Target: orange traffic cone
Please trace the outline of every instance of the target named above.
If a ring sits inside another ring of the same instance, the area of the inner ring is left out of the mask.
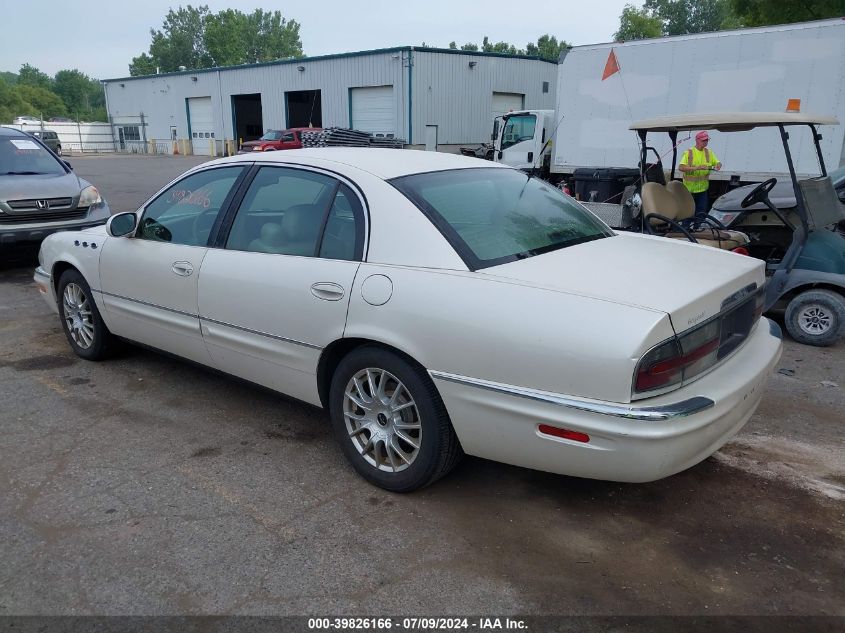
[[[179,155],[178,142],[179,141],[174,141],[173,148],[173,155]]]

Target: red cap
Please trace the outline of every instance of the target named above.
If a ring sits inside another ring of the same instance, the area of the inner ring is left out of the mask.
[[[709,136],[707,132],[705,131],[701,131],[696,134],[695,138],[697,141],[708,140]]]

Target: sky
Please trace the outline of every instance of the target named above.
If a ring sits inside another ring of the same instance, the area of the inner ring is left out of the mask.
[[[51,76],[61,69],[77,69],[93,78],[104,79],[128,76],[131,58],[149,50],[151,28],[160,29],[168,10],[179,6],[207,4],[213,13],[229,7],[249,14],[257,8],[270,11],[280,10],[284,18],[298,21],[304,53],[311,56],[411,45],[447,47],[450,41],[480,43],[486,34],[492,42],[506,41],[520,48],[547,33],[576,45],[611,41],[625,3],[642,4],[633,0],[535,0],[530,3],[499,0],[316,0],[287,3],[235,0],[182,2],[166,0],[28,0],[4,3],[3,17],[7,26],[0,41],[0,71],[18,72],[22,64],[29,63]]]

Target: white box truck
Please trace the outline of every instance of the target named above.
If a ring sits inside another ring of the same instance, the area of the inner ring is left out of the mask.
[[[790,102],[804,112],[835,116],[845,122],[845,18],[776,26],[575,47],[562,54],[558,70],[556,110],[508,112],[495,140],[494,160],[524,169],[536,169],[555,183],[584,168],[638,168],[639,156],[638,136],[628,128],[634,121],[675,114],[738,111],[785,111]],[[747,135],[711,135],[710,146],[724,166],[711,176],[713,194],[719,194],[731,184],[754,182],[789,173],[780,147],[772,144],[771,138],[759,130]],[[822,151],[829,170],[845,162],[845,125],[823,129]],[[817,169],[814,143],[809,135],[795,149],[796,172],[811,174]],[[673,150],[668,139],[655,139],[655,148],[668,169]],[[679,154],[694,144],[693,138],[678,137]],[[618,69],[615,73],[611,53]]]

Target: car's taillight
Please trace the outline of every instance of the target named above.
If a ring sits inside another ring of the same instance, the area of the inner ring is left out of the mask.
[[[764,309],[765,291],[764,287],[756,291],[754,296],[728,307],[716,317],[694,328],[651,349],[638,363],[634,383],[634,395],[677,387],[709,369],[740,346],[761,316]]]
[[[720,339],[719,321],[713,321],[674,339],[666,342],[647,353],[639,363],[635,384],[635,391],[643,392],[666,388],[678,384],[704,371],[716,363]]]

